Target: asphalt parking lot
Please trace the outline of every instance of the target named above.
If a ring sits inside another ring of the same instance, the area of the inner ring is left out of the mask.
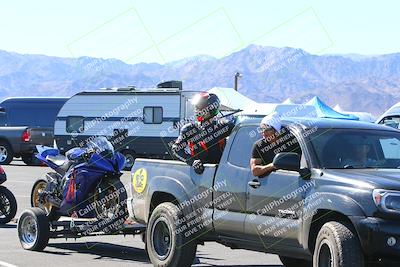
[[[72,239],[64,239],[50,240],[49,246],[42,252],[32,252],[23,250],[19,243],[17,235],[16,222],[4,226],[0,226],[0,266],[10,267],[17,266],[75,266],[152,266],[144,250],[144,245],[139,237],[125,236],[91,237],[76,240]],[[216,243],[212,242],[198,247],[197,257],[193,266],[246,266],[255,267],[260,266],[275,267],[282,266],[278,256],[242,250],[232,250]],[[17,219],[22,211],[30,206],[30,191],[33,184],[36,179],[41,177],[51,169],[43,167],[30,167],[26,166],[20,161],[14,161],[12,164],[4,167],[7,174],[8,180],[5,184],[16,196],[18,203]],[[129,173],[125,173],[122,178],[125,185],[129,182]]]

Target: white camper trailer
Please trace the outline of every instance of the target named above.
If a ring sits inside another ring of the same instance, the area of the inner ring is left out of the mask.
[[[55,138],[57,146],[62,153],[76,146],[83,146],[94,136],[105,136],[109,138],[116,149],[126,155],[128,164],[132,164],[135,157],[170,158],[170,145],[177,137],[181,127],[193,114],[191,100],[198,91],[182,91],[182,83],[174,81],[160,84],[156,88],[138,89],[133,87],[121,88],[109,88],[92,91],[81,92],[71,97],[60,110],[55,123]]]

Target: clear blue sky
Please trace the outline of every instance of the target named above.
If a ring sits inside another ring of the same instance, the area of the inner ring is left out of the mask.
[[[146,62],[166,62],[200,54],[208,54],[219,58],[252,44],[281,47],[286,46],[301,48],[313,54],[342,53],[377,54],[400,52],[400,36],[399,32],[400,20],[400,1],[384,1],[304,0],[300,1],[254,0],[243,1],[237,0],[114,0],[71,0],[67,1],[55,0],[14,0],[0,2],[0,49],[22,53],[33,53],[67,57],[88,56],[121,59],[129,63]]]

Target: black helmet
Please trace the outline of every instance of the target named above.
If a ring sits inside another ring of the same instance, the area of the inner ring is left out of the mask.
[[[193,99],[192,103],[194,106],[194,110],[198,120],[200,121],[205,119],[209,119],[217,115],[219,111],[220,105],[220,101],[217,95],[210,93],[204,92],[196,95]]]

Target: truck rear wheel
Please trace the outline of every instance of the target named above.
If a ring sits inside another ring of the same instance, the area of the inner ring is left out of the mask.
[[[364,267],[364,258],[358,237],[354,233],[348,225],[343,223],[332,221],[333,222],[328,222],[323,225],[318,234],[316,241],[313,258],[313,267]]]
[[[283,256],[279,256],[279,257],[281,261],[285,267],[312,267],[312,262],[310,261],[305,260],[301,259],[292,258]]]
[[[147,252],[153,265],[157,267],[188,267],[192,265],[195,258],[197,246],[196,240],[190,237],[185,237],[185,231],[180,231],[178,221],[182,220],[184,214],[173,204],[168,202],[158,205],[151,215],[146,233]]]
[[[0,165],[8,165],[12,161],[14,156],[13,153],[11,146],[5,141],[0,141]]]

